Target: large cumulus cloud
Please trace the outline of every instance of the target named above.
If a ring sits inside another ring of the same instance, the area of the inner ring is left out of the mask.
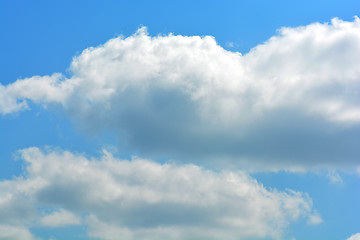
[[[0,229],[9,229],[7,239],[31,239],[32,235],[26,227],[60,227],[83,224],[87,225],[89,237],[104,239],[233,239],[267,237],[274,238],[280,237],[290,223],[302,219],[313,223],[312,219],[320,217],[313,208],[311,199],[307,194],[290,190],[283,192],[272,189],[267,189],[244,172],[215,172],[193,165],[160,164],[149,160],[135,158],[130,161],[117,159],[105,151],[100,159],[89,159],[81,155],[59,150],[42,151],[36,147],[20,150],[21,158],[26,162],[24,175],[15,179],[0,182]]]
[[[0,111],[5,114],[27,108],[27,99],[47,106],[60,105],[79,127],[96,134],[104,129],[116,132],[132,149],[152,157],[171,157],[177,159],[205,159],[210,162],[232,165],[259,169],[293,169],[318,167],[339,168],[351,168],[357,164],[360,151],[357,143],[360,139],[360,20],[356,17],[352,23],[333,18],[332,23],[316,23],[301,27],[280,29],[279,34],[245,54],[227,51],[217,44],[213,37],[185,36],[173,35],[150,37],[143,27],[132,36],[115,38],[100,46],[87,49],[73,59],[70,67],[71,77],[67,78],[60,74],[49,76],[37,76],[19,80],[6,86],[0,86]]]

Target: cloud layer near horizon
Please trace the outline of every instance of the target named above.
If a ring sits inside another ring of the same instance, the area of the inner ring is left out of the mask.
[[[5,114],[27,109],[27,99],[48,107],[60,105],[74,122],[86,131],[96,133],[105,129],[113,131],[134,150],[151,157],[168,157],[187,161],[204,160],[217,164],[221,158],[221,165],[270,170],[325,167],[330,168],[352,168],[358,164],[360,151],[356,143],[360,141],[360,31],[360,20],[356,17],[352,23],[333,18],[331,24],[316,23],[296,28],[282,28],[277,35],[243,55],[239,53],[227,51],[217,44],[213,37],[181,36],[174,35],[150,37],[143,27],[132,36],[115,38],[100,46],[86,49],[72,61],[70,79],[58,73],[50,76],[37,76],[19,80],[6,86],[0,85],[0,111]]]
[[[322,220],[313,208],[312,201],[307,194],[289,190],[285,192],[265,188],[254,179],[242,172],[223,171],[218,173],[193,165],[160,164],[152,161],[136,158],[130,161],[117,159],[105,150],[101,159],[88,159],[81,155],[63,151],[42,151],[37,148],[29,148],[20,151],[20,157],[26,162],[24,175],[14,179],[0,182],[0,239],[35,239],[27,228],[42,227],[60,227],[83,224],[88,226],[88,236],[103,239],[230,239],[268,237],[278,238],[289,224],[300,219],[308,219],[308,224],[318,224]]]

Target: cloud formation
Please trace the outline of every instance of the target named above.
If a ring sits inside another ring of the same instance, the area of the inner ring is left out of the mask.
[[[79,225],[81,224],[81,220],[73,214],[70,212],[63,209],[60,209],[62,210],[52,212],[52,213],[45,216],[40,219],[40,223],[42,226],[49,227],[60,227],[70,225]]]
[[[34,240],[36,239],[29,231],[26,227],[22,226],[2,225],[0,223],[0,239],[5,240],[17,240],[21,239],[28,240]]]
[[[224,171],[218,173],[193,165],[160,164],[149,160],[135,158],[130,161],[117,159],[105,151],[101,159],[88,159],[83,156],[65,151],[50,150],[45,153],[37,148],[29,148],[20,151],[22,159],[26,162],[25,175],[15,179],[0,182],[0,216],[7,216],[0,219],[0,228],[12,229],[7,239],[32,239],[18,236],[32,236],[25,226],[59,227],[82,222],[89,226],[89,237],[105,239],[173,239],[230,239],[268,237],[278,238],[290,223],[302,219],[312,221],[320,216],[313,209],[311,198],[307,194],[290,190],[283,192],[272,189],[267,189],[245,173]],[[21,201],[21,209],[18,208]],[[42,209],[48,209],[44,213]]]
[[[360,233],[357,233],[353,235],[349,238],[346,240],[360,240]]]
[[[279,34],[244,55],[226,50],[217,44],[213,37],[185,36],[174,35],[150,37],[144,27],[128,38],[114,38],[100,46],[87,49],[73,59],[70,67],[71,77],[67,78],[57,73],[50,76],[37,76],[19,80],[6,86],[0,86],[0,111],[5,114],[28,108],[27,99],[46,106],[61,105],[72,120],[84,130],[94,133],[107,129],[116,132],[130,148],[151,157],[171,157],[177,159],[204,159],[208,161],[222,159],[221,165],[238,166],[259,169],[294,169],[320,167],[351,168],[357,165],[360,151],[356,142],[360,141],[360,56],[360,20],[356,16],[352,23],[334,18],[330,23],[316,23],[301,27],[280,29]]]

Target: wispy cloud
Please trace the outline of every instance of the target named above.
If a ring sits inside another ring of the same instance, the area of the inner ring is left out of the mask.
[[[332,184],[339,184],[343,182],[342,178],[341,177],[336,171],[332,170],[333,171],[329,171],[327,175],[328,178]]]

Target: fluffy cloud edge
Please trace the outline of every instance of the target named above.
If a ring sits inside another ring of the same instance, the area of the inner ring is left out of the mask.
[[[46,227],[62,227],[70,225],[81,225],[81,219],[70,212],[66,210],[62,209],[60,209],[42,217],[40,220],[40,225]]]
[[[99,46],[86,49],[78,56],[74,57],[70,67],[73,75],[68,80],[59,73],[48,76],[37,76],[19,80],[6,86],[0,85],[0,112],[6,114],[27,108],[26,99],[41,103],[59,103],[67,108],[76,91],[81,91],[86,99],[86,103],[97,102],[106,103],[110,97],[133,85],[143,84],[145,89],[152,84],[159,84],[166,88],[177,88],[189,95],[192,100],[200,101],[203,107],[213,111],[216,107],[221,117],[228,121],[227,111],[244,110],[241,103],[249,92],[257,93],[251,97],[256,101],[246,103],[254,111],[292,104],[297,105],[307,97],[313,100],[312,106],[305,106],[309,112],[317,112],[330,120],[342,122],[360,122],[360,107],[354,103],[354,99],[345,99],[345,95],[326,99],[317,92],[319,86],[327,89],[332,83],[351,88],[358,83],[359,70],[350,64],[357,61],[356,53],[360,48],[356,43],[360,35],[360,20],[356,15],[353,22],[346,22],[334,17],[330,24],[313,23],[306,26],[292,28],[286,27],[280,29],[279,35],[271,37],[268,41],[253,48],[245,55],[235,52],[227,51],[217,44],[214,38],[210,36],[203,37],[174,35],[150,37],[145,27],[141,28],[133,35],[126,38],[114,38]],[[340,69],[337,65],[344,62],[350,65]],[[338,55],[339,47],[343,52],[343,62]],[[142,71],[133,72],[133,63]],[[300,52],[308,47],[314,52]],[[346,88],[347,94],[358,94]],[[318,75],[314,75],[313,67],[317,67]],[[175,51],[176,47],[180,49],[181,54]],[[305,65],[307,61],[315,66]],[[348,49],[344,49],[345,44],[349,45]],[[215,102],[208,98],[215,97]],[[197,67],[189,67],[189,63]],[[213,67],[219,65],[219,70]],[[315,94],[321,97],[317,100]],[[220,106],[214,103],[220,101]],[[299,58],[296,62],[293,57]],[[277,67],[282,63],[282,68]],[[213,104],[208,106],[202,104]],[[225,92],[227,96],[222,96]]]
[[[346,240],[360,240],[360,233],[357,233],[353,235]]]

